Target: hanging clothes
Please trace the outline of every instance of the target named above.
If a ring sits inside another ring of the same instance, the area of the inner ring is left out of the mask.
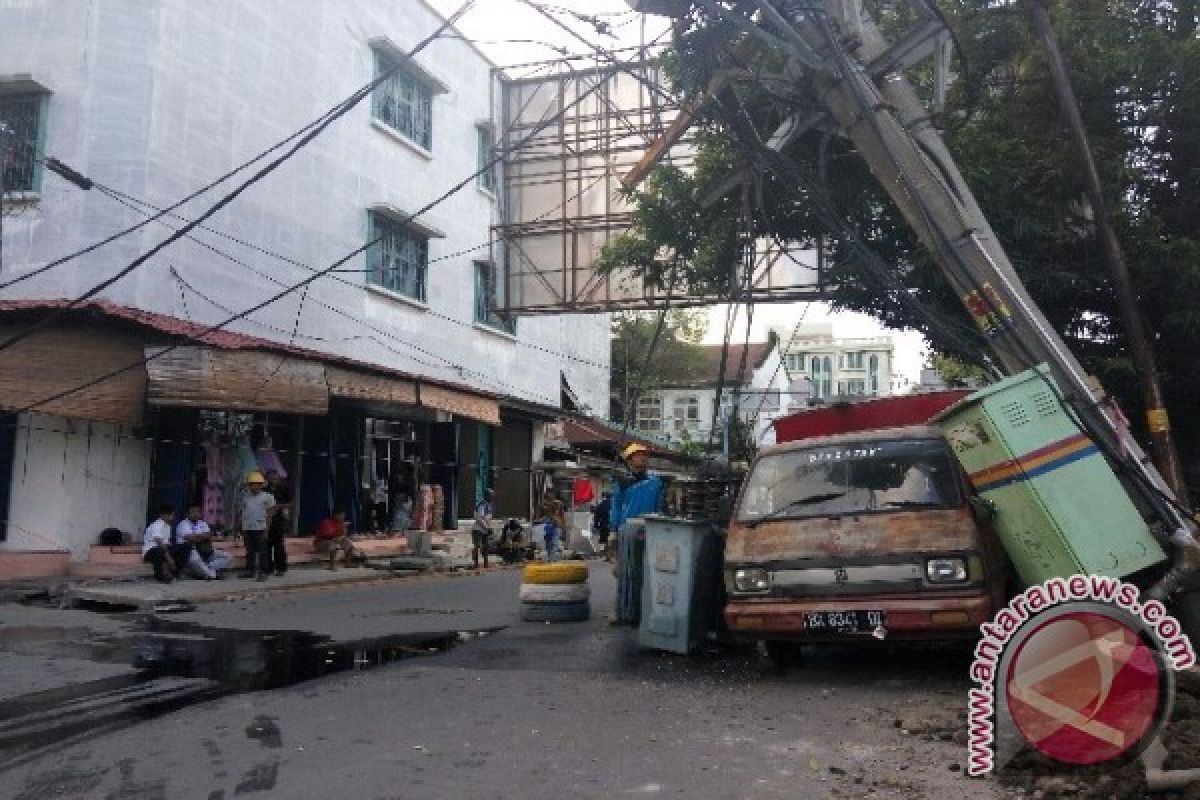
[[[203,513],[204,521],[211,527],[224,526],[226,521],[224,494],[224,483],[222,471],[222,459],[220,447],[214,443],[204,444],[205,468],[205,480],[202,494],[203,502]]]
[[[573,500],[575,505],[592,502],[595,498],[594,491],[590,480],[586,478],[576,478],[573,483]]]
[[[277,472],[281,478],[286,479],[288,474],[278,454],[270,445],[270,440],[268,439],[256,450],[256,457],[258,468],[264,473],[271,471]]]

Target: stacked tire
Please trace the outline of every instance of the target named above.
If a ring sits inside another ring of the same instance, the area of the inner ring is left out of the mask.
[[[590,617],[590,592],[587,565],[581,562],[556,562],[527,565],[524,569],[519,598],[521,602],[520,616],[523,621],[552,623],[585,621]]]

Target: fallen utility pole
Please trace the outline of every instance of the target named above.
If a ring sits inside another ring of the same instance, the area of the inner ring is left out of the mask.
[[[1061,110],[1082,168],[1086,193],[1092,207],[1097,234],[1113,284],[1120,315],[1146,404],[1146,421],[1153,443],[1153,456],[1158,469],[1180,499],[1186,499],[1186,486],[1181,465],[1171,431],[1153,351],[1138,304],[1136,294],[1120,243],[1113,229],[1079,105],[1070,80],[1045,0],[1036,0],[1031,5],[1033,25],[1046,51],[1048,65]]]

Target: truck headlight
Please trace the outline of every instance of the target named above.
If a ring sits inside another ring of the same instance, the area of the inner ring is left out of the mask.
[[[934,583],[946,583],[965,582],[968,578],[967,564],[964,558],[938,558],[926,560],[926,575],[929,582]]]
[[[763,569],[737,569],[734,573],[734,588],[740,592],[750,592],[767,591],[770,585],[768,572]]]

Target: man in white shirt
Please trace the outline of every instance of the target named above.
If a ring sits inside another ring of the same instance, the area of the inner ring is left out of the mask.
[[[175,512],[169,504],[159,507],[157,519],[145,529],[143,541],[143,561],[153,566],[156,579],[162,583],[169,583],[173,581],[172,573],[177,569],[169,551]]]
[[[266,536],[270,521],[276,511],[276,504],[273,495],[265,491],[266,480],[260,471],[250,471],[245,478],[246,491],[242,495],[239,505],[237,519],[237,528],[241,533],[246,552],[246,569],[240,576],[244,578],[254,577],[261,582],[267,580],[268,574],[266,570]]]
[[[177,563],[184,563],[191,574],[196,577],[211,580],[219,578],[218,570],[227,569],[232,559],[228,553],[213,548],[211,530],[202,517],[201,507],[194,505],[189,508],[187,517],[179,522],[175,530],[175,536],[172,549]]]

